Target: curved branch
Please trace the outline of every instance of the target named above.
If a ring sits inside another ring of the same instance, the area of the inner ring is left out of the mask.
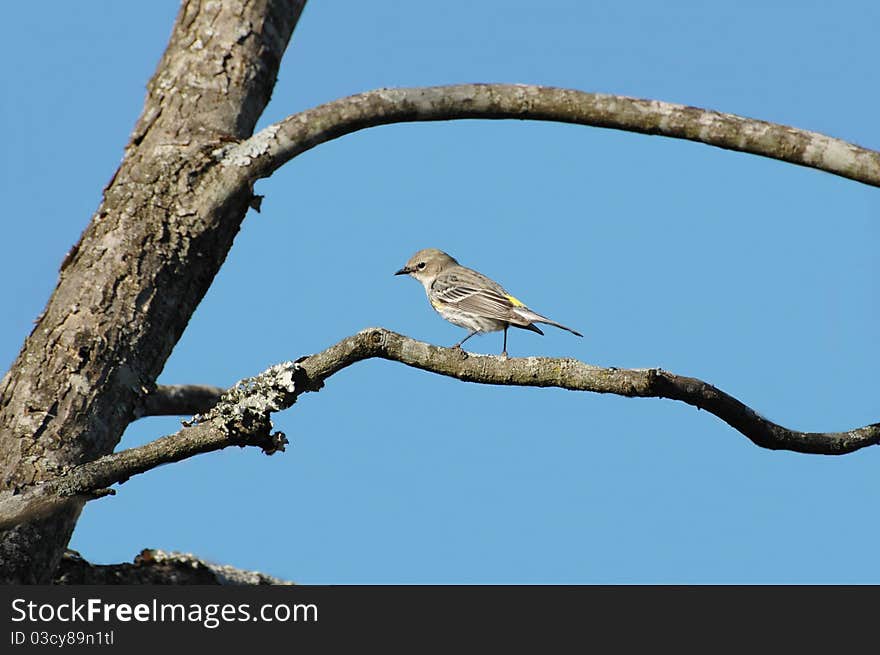
[[[758,155],[820,170],[874,186],[880,186],[880,153],[823,134],[721,112],[658,101],[532,85],[490,84],[464,84],[436,87],[379,89],[333,101],[291,116],[262,130],[245,141],[218,152],[227,166],[237,167],[242,177],[240,184],[271,175],[275,170],[298,155],[320,144],[365,128],[394,123],[462,119],[525,119],[579,124],[689,140],[726,149]]]
[[[635,397],[671,398],[710,412],[763,448],[839,456],[880,442],[880,423],[838,433],[809,433],[787,429],[764,418],[737,399],[701,380],[680,376],[658,369],[622,369],[597,367],[577,360],[536,357],[506,359],[500,356],[476,355],[458,349],[433,346],[382,328],[369,328],[345,339],[318,354],[276,365],[256,377],[244,380],[225,393],[219,403],[206,414],[194,418],[182,430],[139,447],[115,453],[77,467],[50,481],[0,494],[0,529],[41,516],[76,498],[89,499],[109,494],[106,487],[163,464],[178,461],[200,453],[218,450],[233,445],[262,447],[268,455],[283,449],[287,439],[280,433],[272,433],[271,413],[291,407],[301,393],[320,390],[325,379],[356,362],[373,358],[385,359],[460,380],[485,384],[558,388]]]
[[[839,455],[849,453],[880,442],[880,422],[843,432],[827,433],[802,432],[786,428],[766,419],[734,397],[699,379],[681,376],[659,369],[622,369],[593,366],[577,360],[536,357],[505,359],[499,356],[475,355],[458,349],[433,346],[381,328],[370,328],[302,361],[301,365],[311,380],[322,380],[355,362],[374,357],[395,361],[424,370],[466,381],[486,384],[560,388],[570,390],[613,394],[630,397],[663,398],[678,400],[713,414],[741,433],[758,446],[774,450],[787,450],[811,454]]]

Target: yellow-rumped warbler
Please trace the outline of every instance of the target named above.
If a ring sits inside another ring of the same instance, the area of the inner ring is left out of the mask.
[[[455,259],[442,251],[431,248],[417,251],[395,275],[407,274],[422,283],[432,307],[446,320],[469,331],[467,335],[453,347],[458,348],[474,334],[504,330],[504,342],[502,355],[506,356],[507,330],[511,326],[544,334],[534,323],[538,322],[552,325],[582,337],[580,333],[533,311],[493,280],[472,269],[459,265]]]

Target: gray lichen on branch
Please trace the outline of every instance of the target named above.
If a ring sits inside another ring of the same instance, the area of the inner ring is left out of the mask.
[[[272,434],[271,414],[292,405],[299,393],[297,378],[302,379],[301,370],[296,362],[285,362],[271,367],[259,375],[241,380],[222,395],[216,405],[203,414],[197,414],[191,419],[182,422],[185,428],[206,423],[232,438],[242,439],[241,445],[260,445],[266,454],[284,451],[287,440],[283,433]]]
[[[242,380],[224,393],[214,407],[184,423],[183,429],[142,446],[107,455],[68,470],[55,478],[36,484],[0,493],[0,529],[45,516],[75,500],[90,500],[108,494],[107,487],[163,464],[179,461],[200,453],[215,451],[232,445],[259,447],[268,455],[284,450],[289,441],[282,432],[272,432],[271,413],[291,407],[300,393],[317,388],[307,381],[298,363],[285,362],[271,367],[259,375]]]

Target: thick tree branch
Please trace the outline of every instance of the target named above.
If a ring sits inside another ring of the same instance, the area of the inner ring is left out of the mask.
[[[166,463],[179,461],[199,453],[218,450],[231,445],[261,447],[269,454],[283,449],[287,439],[280,433],[272,433],[271,413],[291,407],[301,393],[320,390],[325,379],[352,364],[369,358],[382,358],[464,381],[486,384],[558,388],[635,397],[671,398],[713,413],[761,447],[816,454],[841,455],[880,442],[880,423],[837,433],[808,433],[787,429],[760,416],[743,403],[706,382],[656,369],[630,369],[602,368],[575,360],[534,357],[507,359],[497,356],[477,355],[420,342],[382,328],[368,328],[317,354],[271,367],[260,375],[243,381],[224,394],[220,402],[206,414],[195,417],[183,430],[145,445],[109,455],[77,467],[52,480],[10,492],[0,493],[0,529],[41,516],[76,498],[90,499],[111,485]]]
[[[710,110],[658,101],[532,85],[488,84],[463,84],[436,87],[379,89],[333,101],[289,117],[268,127],[239,144],[222,151],[226,165],[241,168],[241,175],[250,182],[269,175],[292,158],[322,143],[365,128],[394,123],[462,119],[523,119],[561,122],[678,138],[771,158],[820,170],[874,186],[880,186],[880,153],[826,135],[768,122]]]
[[[61,266],[58,285],[11,369],[0,381],[0,489],[12,490],[55,478],[71,467],[112,452],[144,395],[151,390],[168,357],[223,262],[253,197],[247,185],[215,194],[199,192],[203,181],[219,166],[212,154],[220,144],[248,138],[270,97],[280,62],[306,0],[252,0],[246,3],[183,1],[164,55],[148,85],[143,113],[135,126],[122,163],[107,186],[97,213]],[[56,568],[76,522],[80,505],[72,501],[62,513],[0,535],[0,583],[46,583]]]

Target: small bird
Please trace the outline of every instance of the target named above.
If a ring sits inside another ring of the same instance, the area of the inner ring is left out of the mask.
[[[533,311],[496,282],[476,271],[460,265],[457,260],[441,250],[431,248],[417,251],[395,275],[409,275],[422,283],[432,307],[446,320],[469,331],[467,335],[453,347],[458,348],[475,334],[504,330],[504,340],[502,356],[507,357],[507,330],[511,326],[544,334],[534,323],[545,323],[568,331],[579,337],[584,335]]]

